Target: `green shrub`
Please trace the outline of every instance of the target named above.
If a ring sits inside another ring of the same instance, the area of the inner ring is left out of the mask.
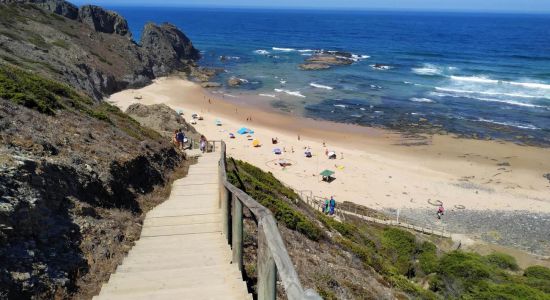
[[[524,276],[531,278],[541,279],[544,280],[549,280],[550,282],[550,268],[545,267],[536,265],[537,266],[531,266],[524,270]]]
[[[292,206],[290,199],[297,199],[298,197],[292,190],[286,187],[271,174],[264,172],[248,163],[240,161],[236,161],[236,166],[232,162],[227,166],[236,172],[228,171],[228,180],[234,185],[244,191],[261,204],[270,210],[277,221],[282,223],[288,228],[299,232],[303,234],[308,238],[314,241],[319,240],[323,235],[321,228]],[[240,185],[242,180],[244,186]]]
[[[412,259],[416,249],[416,239],[414,235],[409,232],[396,228],[388,228],[383,231],[381,240],[382,248],[386,255],[394,264],[399,273],[405,275],[412,269]]]
[[[489,284],[479,286],[474,288],[472,292],[462,297],[464,299],[504,300],[546,300],[550,299],[550,295],[546,295],[540,291],[524,285],[512,283],[498,284],[489,283]]]
[[[435,245],[430,242],[426,241],[422,243],[420,248],[420,252],[418,256],[420,268],[425,274],[429,274],[433,273],[437,271],[438,264],[437,249]]]
[[[507,254],[496,252],[486,256],[485,255],[485,259],[488,263],[501,269],[518,270],[519,268],[515,259],[515,258]]]
[[[70,47],[68,43],[64,40],[59,39],[52,42],[52,45],[65,49],[69,49]]]

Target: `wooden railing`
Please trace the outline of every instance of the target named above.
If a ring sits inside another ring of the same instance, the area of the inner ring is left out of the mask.
[[[239,271],[243,272],[243,207],[249,209],[257,223],[258,245],[257,258],[258,300],[271,300],[276,299],[277,292],[276,283],[278,277],[282,283],[287,298],[291,300],[311,299],[319,300],[323,299],[312,290],[304,290],[300,282],[298,275],[288,254],[274,217],[271,212],[244,192],[227,181],[226,166],[226,144],[222,141],[209,142],[213,151],[219,148],[221,156],[219,163],[219,204],[222,210],[223,218],[223,225],[222,230],[232,248],[232,262],[238,264]]]

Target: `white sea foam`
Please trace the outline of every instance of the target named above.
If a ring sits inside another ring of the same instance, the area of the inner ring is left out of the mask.
[[[530,124],[526,124],[511,122],[503,122],[491,120],[489,119],[480,118],[476,121],[480,122],[484,122],[489,123],[506,126],[514,127],[522,129],[535,130],[539,130],[540,128]]]
[[[501,103],[518,106],[534,108],[544,108],[544,106],[527,103],[514,100],[504,99],[493,98],[479,97],[473,96],[469,94],[462,94],[462,95],[447,93],[439,93],[435,92],[430,94],[434,95],[432,96],[442,97],[465,98],[471,99],[488,102],[492,102]],[[457,92],[462,92],[456,90],[448,89],[436,88],[436,90],[444,91]],[[474,93],[476,92],[471,92]]]
[[[225,94],[222,95],[232,98],[236,98],[238,97],[230,94],[223,93]]]
[[[394,67],[392,67],[388,65],[379,65],[374,64],[370,65],[370,67],[376,70],[389,70],[393,68]]]
[[[334,107],[347,108],[347,106],[342,104],[335,104],[333,105]]]
[[[283,85],[287,83],[287,81],[285,80],[280,80],[280,84]]]
[[[419,75],[429,76],[442,75],[443,71],[444,70],[440,67],[432,64],[424,64],[422,67],[418,68],[412,68],[412,72]]]
[[[520,86],[533,89],[539,89],[550,90],[550,84],[541,83],[529,82],[508,82],[509,84],[517,86]]]
[[[303,95],[298,91],[292,91],[284,89],[274,89],[275,92],[281,93],[285,93],[289,95],[298,97],[302,98],[306,98],[307,97]]]
[[[409,99],[413,102],[426,103],[434,103],[435,101],[431,99],[427,98],[417,98],[416,97]]]
[[[255,50],[254,53],[262,55],[268,55],[270,52],[266,50],[260,49],[259,50]]]
[[[334,88],[329,86],[318,84],[313,82],[309,84],[311,85],[310,86],[317,88],[329,90],[333,90]]]
[[[315,52],[315,50],[309,49],[300,49],[302,50],[297,50],[298,52],[303,53],[311,52]]]
[[[478,94],[496,96],[504,96],[522,98],[547,98],[543,96],[528,95],[524,94],[512,93],[497,92],[491,91],[476,91],[448,88],[436,87],[435,89],[439,91],[467,94]]]
[[[484,83],[494,84],[500,82],[497,80],[491,79],[487,77],[483,76],[450,76],[451,79],[455,81],[465,82],[469,82]]]
[[[260,94],[259,95],[259,96],[273,98],[277,99],[278,97],[276,95],[270,94],[266,94],[262,93]]]
[[[367,109],[363,108],[360,108],[361,111],[365,111]]]
[[[300,55],[305,56],[312,56],[312,54],[310,53],[303,53]]]
[[[272,50],[275,51],[288,52],[292,52],[297,50],[293,48],[284,48],[276,47],[272,47]]]

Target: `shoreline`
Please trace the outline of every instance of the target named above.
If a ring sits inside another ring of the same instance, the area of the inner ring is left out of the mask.
[[[550,213],[550,182],[542,176],[550,171],[550,149],[517,145],[511,142],[478,140],[461,138],[450,135],[423,135],[422,143],[391,130],[309,119],[275,111],[265,100],[259,103],[247,98],[222,98],[190,81],[174,77],[156,79],[152,85],[136,90],[126,90],[112,95],[108,100],[124,110],[132,103],[152,104],[164,103],[175,109],[183,109],[185,118],[189,120],[192,113],[204,115],[205,121],[199,121],[195,128],[210,139],[224,139],[228,145],[228,153],[235,158],[244,160],[274,174],[279,179],[295,189],[312,191],[314,195],[327,197],[333,195],[339,201],[350,201],[380,210],[401,208],[434,209],[427,201],[442,200],[448,211],[459,210],[463,205],[468,210],[483,210],[526,211]],[[255,149],[247,139],[235,132],[242,126],[250,127],[257,133],[253,135],[262,142],[262,147]],[[330,184],[320,181],[317,174],[324,169],[336,170],[336,180]],[[274,165],[281,157],[293,165],[284,169]],[[337,152],[337,160],[328,160],[324,154],[326,149]],[[304,148],[309,146],[313,150],[314,158],[305,158],[303,154]],[[279,156],[272,154],[273,147],[285,148],[286,152]],[[270,140],[277,136],[280,144],[272,145]],[[235,133],[237,139],[228,139],[229,132]],[[220,119],[224,125],[216,126],[215,119]],[[246,121],[251,116],[253,121]]]

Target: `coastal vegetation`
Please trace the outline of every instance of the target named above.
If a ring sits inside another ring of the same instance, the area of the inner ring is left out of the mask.
[[[301,201],[298,195],[279,181],[270,173],[265,172],[243,161],[228,159],[228,179],[272,211],[280,225],[299,234],[283,236],[288,248],[292,249],[304,244],[304,239],[327,246],[323,253],[316,247],[304,249],[308,255],[331,255],[326,260],[331,263],[349,264],[360,270],[360,274],[378,278],[382,285],[392,287],[396,294],[402,294],[414,299],[550,299],[550,269],[540,266],[532,266],[522,271],[513,257],[506,254],[497,252],[484,256],[476,253],[435,246],[450,244],[448,240],[440,239],[392,227],[376,225],[352,218],[341,221],[314,210]],[[359,299],[370,296],[365,290],[354,288],[354,284],[347,281],[339,272],[323,269],[324,274],[310,274],[320,272],[318,268],[311,266],[302,269],[297,262],[299,274],[304,283],[315,286],[319,294],[326,299],[350,298]],[[299,260],[304,251],[296,253],[289,251],[293,260]],[[249,277],[254,281],[254,268],[247,268]],[[355,261],[360,261],[361,265],[354,264]],[[342,257],[350,258],[347,262]]]

